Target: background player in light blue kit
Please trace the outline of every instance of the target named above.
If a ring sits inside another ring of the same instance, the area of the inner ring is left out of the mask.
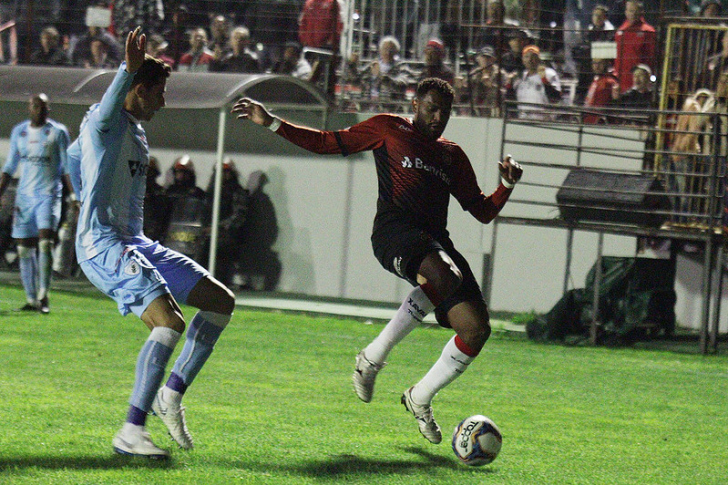
[[[140,122],[150,120],[165,104],[164,93],[171,68],[158,59],[145,55],[146,37],[138,28],[127,35],[125,60],[100,102],[90,108],[82,122],[79,136],[69,149],[69,168],[74,186],[80,190],[81,207],[77,232],[76,251],[81,268],[92,283],[116,301],[121,314],[135,313],[152,330],[138,356],[135,381],[126,422],[112,442],[116,453],[165,459],[169,452],[154,445],[145,427],[147,414],[151,410],[162,419],[172,437],[181,448],[193,448],[181,401],[184,393],[208,358],[219,336],[231,318],[234,306],[234,295],[199,265],[187,257],[150,240],[142,232],[144,198],[149,157],[147,140]],[[190,322],[184,345],[166,384],[157,392],[163,378],[166,365],[185,328],[185,322],[178,301],[200,309]]]
[[[62,198],[62,179],[71,190],[70,180],[66,174],[67,164],[66,151],[70,142],[68,131],[64,125],[48,118],[50,109],[48,97],[41,93],[31,97],[29,101],[29,119],[15,126],[11,133],[9,154],[0,177],[0,196],[4,193],[13,175],[20,169],[20,177],[15,199],[12,235],[17,241],[21,279],[26,293],[27,304],[19,309],[25,311],[40,311],[45,314],[50,312],[48,295],[52,271],[52,255],[55,236],[60,220]]]

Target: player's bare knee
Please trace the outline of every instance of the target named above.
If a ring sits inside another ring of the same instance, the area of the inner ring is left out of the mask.
[[[215,308],[209,310],[221,314],[228,315],[232,314],[235,306],[235,297],[232,291],[223,285],[218,285],[211,299]]]
[[[479,352],[488,340],[491,334],[491,328],[488,320],[473,322],[465,328],[461,329],[458,333],[465,344],[475,352]]]
[[[200,280],[187,297],[186,303],[203,311],[208,311],[228,315],[232,314],[235,304],[235,296],[227,287],[213,277],[209,276]]]

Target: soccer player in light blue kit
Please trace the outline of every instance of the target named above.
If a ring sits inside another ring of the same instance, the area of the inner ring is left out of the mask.
[[[20,169],[19,184],[16,192],[12,236],[17,242],[21,279],[25,290],[27,302],[19,311],[39,311],[45,315],[50,311],[48,294],[51,282],[53,245],[61,214],[62,179],[71,190],[70,178],[65,174],[67,167],[66,151],[70,142],[68,131],[64,125],[48,118],[50,109],[48,97],[41,93],[30,97],[29,104],[30,119],[15,126],[11,133],[9,154],[0,177],[0,196],[4,193],[13,175]]]
[[[76,251],[81,268],[92,283],[117,302],[119,310],[123,315],[134,312],[152,332],[138,355],[135,380],[126,422],[113,440],[114,451],[121,454],[165,459],[170,454],[153,443],[145,427],[147,414],[151,410],[162,419],[172,437],[182,449],[193,448],[193,442],[186,425],[182,397],[211,353],[218,338],[230,319],[234,308],[234,294],[190,258],[149,240],[142,232],[143,204],[149,160],[147,139],[140,122],[150,120],[165,104],[164,93],[171,68],[161,61],[145,54],[146,37],[138,28],[127,36],[125,60],[100,102],[90,108],[82,122],[79,136],[69,149],[69,169],[74,186],[80,187],[81,207],[77,232]],[[185,328],[185,322],[178,301],[200,309],[190,322],[183,347],[166,384],[160,389],[166,365]]]

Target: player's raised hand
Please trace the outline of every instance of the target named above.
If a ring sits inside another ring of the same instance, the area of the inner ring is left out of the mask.
[[[273,123],[274,117],[267,111],[263,105],[249,98],[241,98],[233,107],[231,112],[237,114],[237,119],[247,119],[259,125],[267,127]]]
[[[503,179],[512,184],[517,183],[520,179],[523,173],[523,169],[521,165],[517,162],[508,154],[503,161],[499,162],[499,170],[501,175]]]
[[[130,73],[135,73],[140,68],[144,61],[146,52],[146,35],[141,33],[141,27],[137,27],[134,31],[129,32],[126,41],[125,52],[126,70]]]

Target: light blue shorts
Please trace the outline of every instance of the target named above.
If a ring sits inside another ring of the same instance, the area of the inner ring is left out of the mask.
[[[38,237],[40,229],[49,229],[53,231],[57,230],[59,224],[61,213],[61,198],[56,196],[48,195],[49,196],[29,197],[20,197],[16,198],[14,210],[14,218],[11,236],[16,239],[22,239]]]
[[[165,247],[156,242],[143,246],[119,244],[104,251],[89,260],[81,262],[80,266],[91,283],[117,302],[119,311],[123,316],[131,312],[139,317],[153,300],[166,293],[171,293],[177,302],[185,303],[190,292],[201,279],[209,275],[207,270],[189,257]]]

